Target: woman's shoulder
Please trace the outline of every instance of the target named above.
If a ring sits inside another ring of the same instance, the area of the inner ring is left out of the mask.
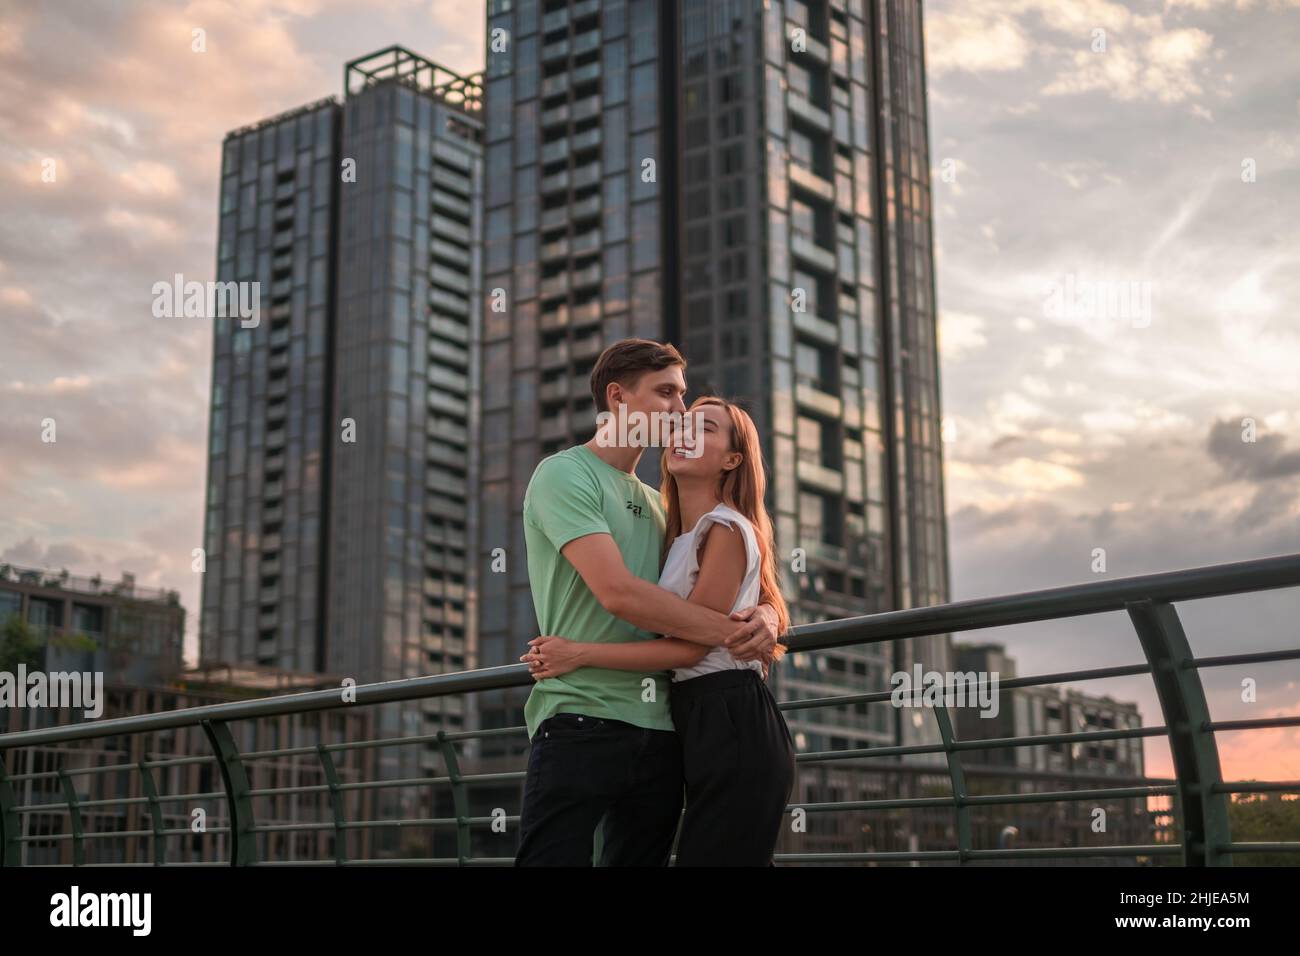
[[[701,531],[705,530],[707,525],[715,523],[731,527],[739,531],[746,544],[746,550],[755,550],[757,545],[756,533],[752,523],[745,515],[734,508],[724,503],[718,503],[705,517],[710,520],[701,523]]]
[[[728,521],[752,529],[752,522],[742,513],[726,503],[718,503],[709,513],[710,516],[722,517]]]

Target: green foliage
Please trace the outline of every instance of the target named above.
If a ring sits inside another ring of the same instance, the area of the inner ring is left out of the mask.
[[[15,672],[21,663],[29,669],[37,669],[42,666],[44,658],[44,643],[33,629],[19,615],[10,615],[0,627],[0,671]]]
[[[83,632],[76,632],[65,634],[53,635],[50,639],[50,644],[62,650],[93,653],[99,649],[99,645],[97,641]]]
[[[1300,798],[1284,799],[1281,794],[1268,793],[1264,794],[1237,794],[1228,805],[1232,842],[1262,843],[1291,842],[1300,841]],[[1238,865],[1261,866],[1300,866],[1300,853],[1252,853],[1237,855],[1234,862]]]

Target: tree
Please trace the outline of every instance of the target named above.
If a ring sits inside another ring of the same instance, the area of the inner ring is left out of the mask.
[[[40,668],[44,660],[45,645],[36,632],[17,614],[9,616],[0,627],[0,671],[14,673],[21,664],[30,669]]]

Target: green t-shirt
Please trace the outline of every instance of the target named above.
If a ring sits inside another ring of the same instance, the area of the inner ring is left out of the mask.
[[[607,612],[560,549],[571,540],[593,533],[611,534],[630,573],[657,585],[666,523],[658,491],[632,475],[605,462],[584,445],[577,445],[543,459],[534,471],[525,495],[523,514],[530,588],[541,634],[588,642],[630,642],[657,637]],[[673,731],[669,702],[670,677],[666,671],[635,672],[584,666],[561,676],[536,682],[524,707],[530,739],[542,721],[560,711],[621,720],[640,727]],[[654,683],[653,689],[643,683],[649,677]]]

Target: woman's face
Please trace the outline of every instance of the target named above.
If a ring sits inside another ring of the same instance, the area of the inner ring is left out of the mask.
[[[689,457],[683,454],[681,442],[687,437],[674,429],[671,436],[671,449],[667,457],[667,467],[670,473],[679,478],[691,477],[696,478],[719,476],[725,468],[735,468],[743,457],[737,452],[730,451],[732,436],[732,425],[729,413],[723,407],[711,404],[698,406],[687,412],[687,416],[699,416],[703,426],[690,438],[700,451],[696,457]]]

